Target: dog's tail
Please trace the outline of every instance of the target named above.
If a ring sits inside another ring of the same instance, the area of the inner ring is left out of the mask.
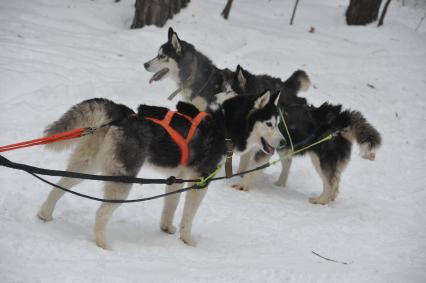
[[[371,125],[359,111],[347,110],[342,111],[342,105],[333,105],[326,102],[314,110],[314,119],[321,122],[321,131],[328,130],[338,132],[350,142],[356,141],[360,148],[360,153],[363,158],[371,160],[375,160],[375,152],[381,144],[382,140],[380,133]]]
[[[381,146],[382,140],[380,133],[371,125],[359,111],[355,111],[351,110],[353,111],[348,111],[350,116],[350,131],[349,129],[350,136],[349,138],[355,139],[360,147],[360,153],[363,158],[371,160],[375,160],[375,151]]]
[[[74,106],[62,115],[59,119],[48,126],[47,127],[44,132],[45,135],[51,135],[83,127],[98,127],[104,124],[106,124],[117,119],[121,116],[124,118],[134,112],[132,110],[123,105],[117,104],[106,99],[96,98],[94,99],[86,100]],[[47,149],[58,150],[62,150],[67,148],[77,141],[75,138],[70,140],[61,141],[45,145]]]
[[[297,70],[284,82],[284,86],[289,89],[293,90],[296,94],[300,91],[307,91],[309,88],[311,83],[309,77],[305,71],[301,70]]]

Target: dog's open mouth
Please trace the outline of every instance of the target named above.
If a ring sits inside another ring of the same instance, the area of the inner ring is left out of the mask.
[[[273,147],[262,137],[261,136],[261,141],[263,149],[264,152],[271,155],[273,154],[275,150],[274,147]]]
[[[149,82],[150,83],[154,82],[152,81],[157,81],[162,79],[169,71],[169,69],[168,68],[164,68],[154,74],[150,79]]]

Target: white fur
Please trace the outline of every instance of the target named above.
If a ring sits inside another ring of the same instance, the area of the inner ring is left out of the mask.
[[[280,175],[278,179],[275,183],[275,185],[283,187],[285,187],[287,183],[290,170],[292,162],[292,158],[288,156],[289,152],[288,150],[283,150],[278,152],[280,159],[282,167],[282,169]]]
[[[176,33],[173,33],[171,40],[172,45],[175,50],[178,55],[181,51],[181,45]]]
[[[240,71],[239,69],[238,76],[238,80],[241,88],[244,89],[246,84],[246,79],[243,74],[241,69]]]
[[[199,111],[205,111],[207,108],[208,104],[206,100],[203,97],[197,96],[195,97],[188,102],[192,103]]]
[[[146,63],[148,63],[148,67],[146,69],[147,71],[155,73],[165,68],[169,68],[169,72],[160,79],[162,80],[168,77],[175,81],[176,83],[180,83],[179,74],[179,69],[177,64],[175,60],[164,55],[162,48],[160,48],[157,56]],[[165,57],[160,59],[161,56],[165,56]]]
[[[308,78],[304,76],[300,78],[300,91],[307,91],[310,87],[311,83],[309,79],[310,78]]]
[[[229,99],[236,96],[237,94],[235,92],[229,91],[223,91],[225,92],[221,92],[215,95],[216,99],[215,103],[216,103],[220,105],[224,103],[224,101],[228,100]]]
[[[373,161],[375,160],[376,154],[374,149],[372,149],[368,143],[364,143],[359,145],[360,152],[360,156],[365,159],[367,159]]]
[[[265,93],[255,101],[254,106],[255,109],[260,109],[264,107],[269,103],[270,97],[270,92],[268,91]]]

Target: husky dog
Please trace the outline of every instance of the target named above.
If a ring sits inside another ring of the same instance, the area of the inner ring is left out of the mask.
[[[193,45],[180,39],[177,34],[172,28],[169,28],[168,35],[168,41],[161,46],[158,52],[158,55],[144,64],[146,70],[154,73],[149,82],[158,81],[169,77],[177,83],[184,100],[193,104],[202,111],[214,104],[221,104],[226,100],[236,95],[230,84],[233,80],[235,73],[228,69],[218,69],[207,56],[196,50]],[[304,71],[298,70],[287,81],[283,82],[279,79],[271,78],[273,80],[272,84],[279,86],[272,89],[281,90],[281,101],[284,97],[296,95],[299,90],[303,90],[309,86],[309,79]],[[257,95],[262,92],[257,91],[251,94]],[[268,89],[271,87],[265,87],[263,91]]]
[[[310,86],[310,80],[308,76],[304,71],[300,70],[295,71],[290,78],[289,78],[284,82],[280,79],[265,74],[261,75],[254,75],[244,69],[239,65],[237,65],[236,71],[227,84],[231,86],[231,91],[240,95],[252,95],[263,92],[264,90],[279,91],[281,92],[279,104],[282,105],[291,104],[295,102],[306,103],[305,98],[298,97],[297,95],[299,91],[307,91]],[[256,152],[258,153],[249,152],[241,156],[238,172],[242,172],[248,169],[249,165],[256,167],[262,163],[266,163],[269,156],[260,151]],[[251,181],[261,172],[257,172],[246,176],[242,183],[233,185],[234,188],[241,190],[248,191]],[[292,160],[286,161],[288,164]],[[226,79],[230,79],[229,75]]]
[[[310,202],[316,204],[325,204],[335,200],[339,191],[340,176],[350,159],[352,142],[356,141],[359,145],[361,156],[366,159],[375,160],[375,151],[381,144],[381,137],[379,133],[358,111],[342,110],[342,106],[325,103],[318,107],[308,104],[305,98],[301,98],[294,95],[283,100],[281,95],[278,107],[282,110],[289,131],[290,137],[286,134],[284,125],[280,122],[280,129],[287,140],[291,138],[297,149],[308,145],[324,137],[328,134],[332,134],[336,136],[331,140],[315,146],[297,155],[308,153],[323,182],[323,192],[319,197],[311,198]],[[253,75],[238,66],[232,85],[233,90],[239,94],[247,93],[249,94],[261,91],[264,86],[273,90],[281,86],[274,87],[273,80],[264,76]],[[286,185],[292,159],[287,157],[289,150],[279,150],[282,166],[282,170],[276,185],[282,186]],[[235,189],[248,190],[255,176],[249,174],[243,178],[242,182],[234,185]],[[266,162],[271,156],[258,151],[255,156],[253,163]],[[244,160],[245,154],[242,159],[239,171],[245,171],[248,161]]]
[[[107,127],[98,128],[94,134],[75,140],[55,143],[47,146],[53,149],[61,150],[76,142],[76,147],[71,155],[67,170],[86,173],[99,171],[108,175],[136,176],[143,165],[149,164],[155,168],[165,170],[171,175],[186,179],[196,179],[207,175],[214,171],[223,160],[226,153],[225,138],[231,138],[236,153],[243,153],[253,148],[259,148],[268,154],[273,154],[275,149],[286,142],[278,128],[278,115],[276,107],[280,94],[266,92],[260,95],[235,97],[226,101],[221,108],[210,111],[198,125],[187,144],[189,155],[187,162],[182,165],[183,152],[167,129],[151,119],[171,118],[168,125],[183,137],[191,134],[193,124],[187,119],[192,119],[201,113],[191,104],[179,102],[177,106],[178,114],[169,116],[168,108],[140,105],[136,115],[129,107],[104,99],[92,99],[79,103],[66,112],[61,118],[46,128],[45,133],[50,135],[80,127],[98,127],[112,121],[118,121]],[[194,217],[207,189],[188,190],[180,227],[180,239],[185,243],[192,246],[196,244],[191,236],[192,224]],[[102,203],[96,214],[95,231],[95,241],[98,246],[106,249],[110,249],[106,237],[106,227],[112,214],[119,204],[111,203]],[[160,228],[165,232],[172,234],[176,232],[173,220],[180,194],[165,197],[160,224]],[[38,212],[38,217],[45,221],[51,220],[54,208],[58,200],[63,196],[64,192],[54,187]],[[106,199],[125,200],[129,193],[132,184],[105,182],[104,195]],[[71,189],[84,180],[63,177],[58,184]],[[166,187],[166,192],[176,191],[184,185],[175,184]]]

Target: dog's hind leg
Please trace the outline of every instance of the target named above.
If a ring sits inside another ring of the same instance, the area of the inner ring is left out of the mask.
[[[278,151],[278,153],[280,157],[282,168],[281,167],[281,172],[279,178],[275,183],[275,185],[284,187],[286,186],[292,162],[292,158],[287,156],[289,152],[288,150],[284,150],[282,151]]]
[[[102,203],[96,213],[95,232],[95,237],[96,245],[102,248],[107,250],[111,249],[106,239],[106,228],[107,224],[113,213],[121,204],[115,203]],[[130,191],[131,184],[120,183],[106,182],[104,188],[104,199],[111,199],[122,200],[126,199]]]
[[[323,191],[321,195],[317,197],[313,197],[309,199],[310,202],[314,204],[322,204],[324,205],[328,203],[332,200],[333,186],[333,178],[329,178],[333,175],[332,172],[325,172],[322,167],[320,161],[318,157],[315,153],[311,153],[308,155],[310,155],[312,162],[317,172],[320,176],[323,182]]]
[[[52,214],[54,210],[55,206],[57,202],[65,193],[63,190],[53,187],[47,198],[39,210],[37,215],[40,219],[44,221],[48,221],[52,220]],[[88,173],[92,171],[87,158],[83,158],[76,150],[71,159],[67,167],[67,171],[80,172],[84,173]],[[83,179],[71,178],[63,177],[59,180],[58,185],[68,189],[70,189],[75,186],[84,181]]]
[[[165,197],[164,199],[164,203],[161,217],[160,226],[161,230],[162,230],[167,233],[172,234],[176,233],[176,228],[173,224],[174,215],[179,202],[180,197],[180,193],[176,194],[173,194]],[[173,192],[182,188],[184,184],[172,184],[174,185],[166,186],[166,193],[168,193]],[[183,177],[178,175],[177,177],[179,178]]]
[[[335,201],[335,200],[337,197],[339,192],[340,178],[340,172],[337,171],[331,178],[330,182],[332,186],[331,199],[331,201]]]
[[[341,176],[342,173],[349,161],[349,157],[345,157],[347,158],[342,158],[337,165],[335,171],[331,177],[330,180],[331,185],[332,183],[332,187],[331,200],[334,201],[339,193],[339,189]]]
[[[193,220],[198,209],[207,191],[207,187],[202,189],[197,189],[191,190],[186,192],[186,196],[184,208],[182,217],[180,225],[180,239],[186,244],[190,246],[196,246],[196,242],[192,238],[192,226]]]

